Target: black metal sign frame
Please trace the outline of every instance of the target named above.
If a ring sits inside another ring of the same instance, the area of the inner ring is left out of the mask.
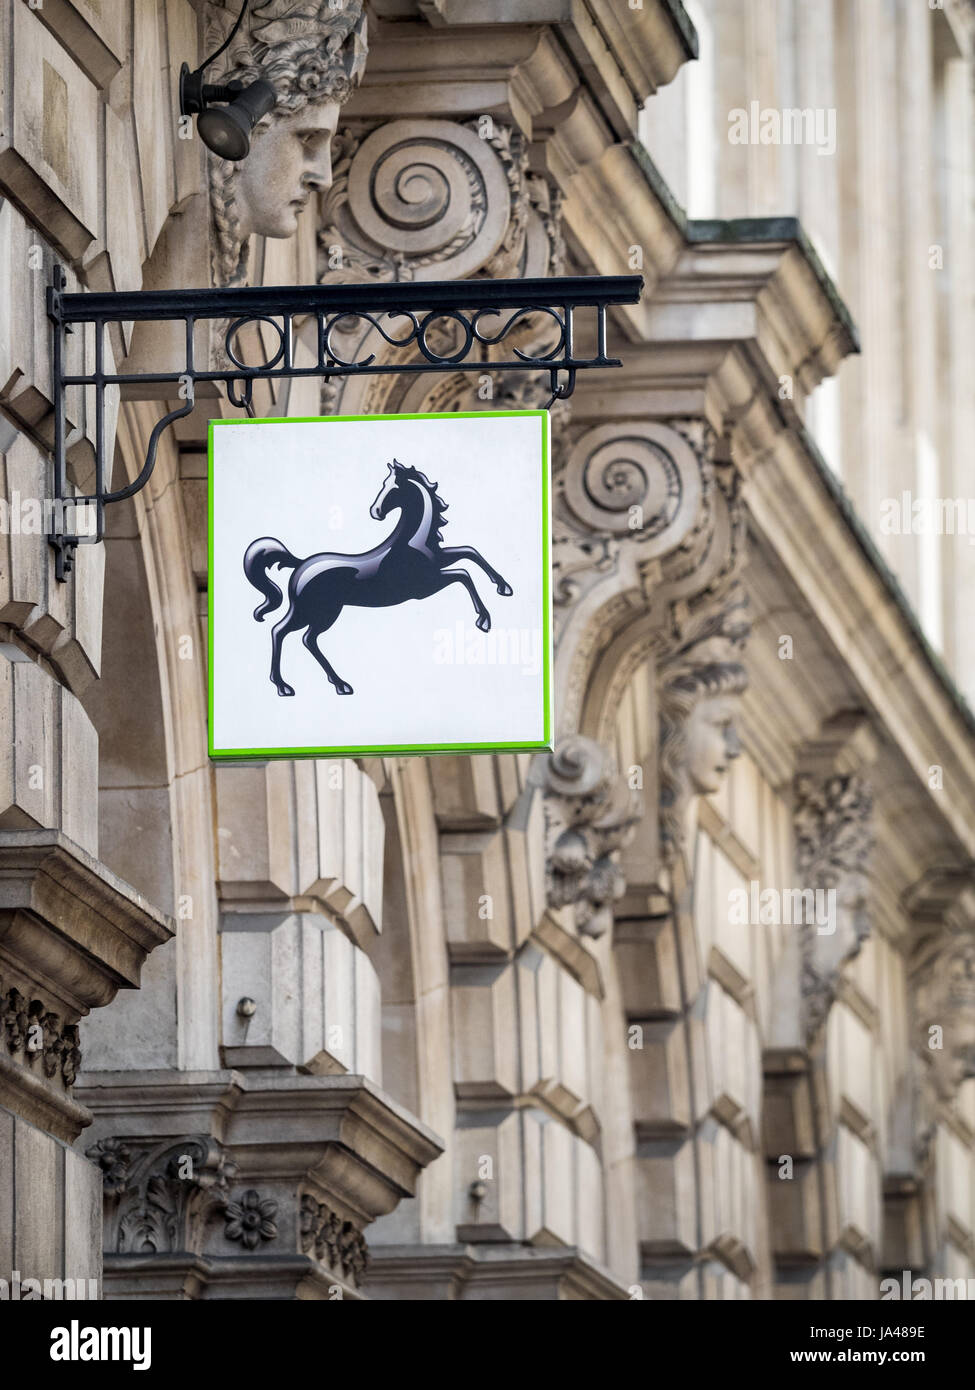
[[[249,410],[255,381],[314,376],[329,378],[395,373],[548,371],[552,402],[572,395],[578,370],[621,366],[620,360],[606,355],[607,307],[638,302],[644,281],[636,276],[267,287],[103,293],[64,293],[64,269],[56,267],[46,304],[53,327],[54,458],[54,522],[48,539],[55,549],[57,580],[68,578],[76,545],[96,543],[103,538],[105,506],[133,496],[149,482],[162,430],[193,410],[198,382],[223,382],[232,405]],[[130,484],[111,491],[104,416],[106,387],[172,383],[183,403],[163,416],[152,429],[142,470]],[[105,328],[108,323],[181,321],[185,346],[183,363],[166,372],[106,372],[105,367]],[[95,482],[93,492],[82,497],[70,494],[66,471],[66,390],[70,387],[95,388]],[[334,335],[354,320],[367,321],[393,349],[414,348],[417,361],[377,361],[374,353],[358,361],[341,356]],[[506,360],[492,360],[482,351],[497,346],[528,314],[549,316],[556,341],[544,351],[528,354],[513,346]],[[223,334],[227,366],[213,371],[196,365],[194,351],[194,325],[205,320],[230,321]],[[65,374],[64,335],[78,325],[93,326],[94,370],[81,374]],[[238,354],[240,332],[257,323],[277,334],[277,349],[261,365],[248,366]],[[316,320],[317,361],[307,367],[294,365],[295,321]],[[575,315],[579,310],[595,311],[595,356],[579,356]],[[68,534],[63,523],[67,509],[95,508],[93,534]],[[431,345],[431,330],[453,323],[459,341],[447,355]]]

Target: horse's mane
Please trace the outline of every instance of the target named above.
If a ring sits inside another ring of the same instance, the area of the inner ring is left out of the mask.
[[[449,507],[437,493],[437,482],[432,482],[421,472],[413,466],[403,465],[394,459],[393,466],[399,478],[416,482],[427,491],[430,496],[434,513],[434,519],[431,530],[435,534],[438,541],[442,541],[442,529],[448,522],[444,514]]]

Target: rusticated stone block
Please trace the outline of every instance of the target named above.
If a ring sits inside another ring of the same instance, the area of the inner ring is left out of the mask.
[[[511,924],[510,895],[502,832],[496,831],[485,834],[449,834],[441,837],[441,876],[447,939],[452,960],[473,960],[507,954],[511,947]]]
[[[691,1104],[687,1054],[683,1023],[663,1021],[629,1025],[641,1028],[641,1033],[633,1036],[643,1047],[628,1047],[628,1054],[635,1121],[638,1135],[644,1137],[684,1133],[690,1124]]]
[[[318,1074],[361,1072],[378,1081],[381,1055],[378,976],[365,956],[339,928],[318,914],[269,915],[254,913],[226,913],[221,922],[223,1052],[228,1065],[239,1067],[266,1066],[297,1066]],[[252,1001],[242,1013],[241,1000]]]
[[[644,1142],[639,1147],[636,1163],[636,1204],[641,1252],[648,1256],[694,1255],[697,1249],[696,1193],[697,1185],[692,1139]]]
[[[441,756],[430,761],[430,777],[437,823],[444,829],[457,830],[481,830],[499,823],[500,815],[494,759],[489,756]]]
[[[613,933],[625,1013],[632,1018],[645,1018],[663,1014],[678,1014],[681,1008],[679,967],[673,925],[670,918],[656,919],[618,920]]]
[[[496,966],[456,966],[452,971],[451,996],[454,1083],[458,1096],[483,1098],[515,1096],[519,1088],[518,1043],[517,1034],[510,1024],[516,1009],[515,969],[512,965]]]
[[[12,6],[13,44],[8,55],[4,86],[5,109],[0,136],[0,186],[26,210],[31,220],[73,260],[79,259],[98,234],[99,179],[97,142],[90,137],[100,124],[97,89],[29,6],[19,4]]]

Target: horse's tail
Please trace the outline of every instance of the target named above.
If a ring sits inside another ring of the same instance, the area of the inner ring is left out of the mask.
[[[277,608],[283,599],[282,590],[267,574],[268,567],[275,564],[285,568],[294,569],[303,562],[293,555],[275,538],[263,537],[252,542],[245,553],[243,566],[246,579],[264,595],[264,602],[255,609],[253,617],[260,622],[270,612]]]

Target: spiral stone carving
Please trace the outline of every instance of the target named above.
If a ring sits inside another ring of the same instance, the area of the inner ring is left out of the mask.
[[[653,544],[654,552],[661,554],[679,544],[696,517],[700,496],[700,467],[694,452],[684,438],[671,428],[653,423],[634,423],[621,426],[603,426],[587,432],[578,440],[568,460],[564,476],[564,498],[575,517],[593,531],[634,537]]]
[[[355,153],[348,174],[348,209],[361,231],[380,247],[392,248],[409,262],[414,280],[464,277],[481,268],[501,246],[512,213],[509,186],[501,161],[489,143],[466,126],[443,120],[393,121],[372,132]]]

